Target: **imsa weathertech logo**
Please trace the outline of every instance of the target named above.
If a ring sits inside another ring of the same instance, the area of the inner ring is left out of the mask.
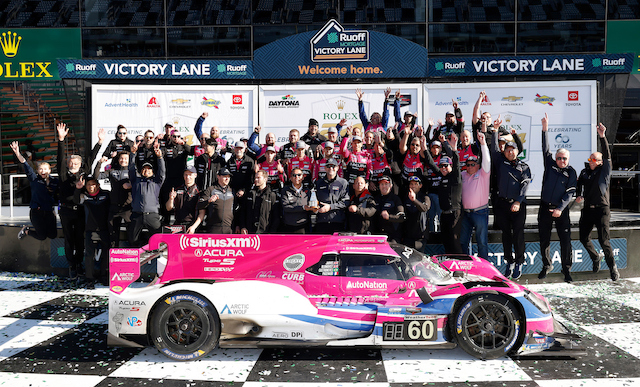
[[[336,20],[332,19],[310,40],[311,50],[311,60],[314,62],[336,62],[359,61],[369,61],[369,32],[365,30],[345,30]]]
[[[13,36],[10,30],[6,33],[2,33],[2,37],[0,40],[0,44],[5,55],[10,58],[16,56],[22,37],[17,35],[14,31]]]
[[[261,242],[259,236],[247,237],[243,238],[239,237],[217,238],[206,238],[181,235],[179,243],[180,246],[183,250],[189,247],[194,248],[220,247],[233,248],[251,248],[257,251],[260,249]]]

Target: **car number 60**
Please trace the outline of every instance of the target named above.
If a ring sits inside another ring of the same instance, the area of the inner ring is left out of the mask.
[[[433,321],[429,320],[423,321],[411,321],[408,326],[408,335],[411,340],[432,340],[435,332]]]

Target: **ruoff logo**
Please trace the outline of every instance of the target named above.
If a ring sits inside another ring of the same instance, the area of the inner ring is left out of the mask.
[[[579,92],[577,91],[568,91],[568,101],[578,101],[579,99]]]
[[[22,37],[17,35],[14,31],[13,36],[10,30],[6,33],[2,33],[2,37],[0,40],[0,44],[5,55],[10,58],[16,56],[19,46]]]
[[[332,19],[315,35],[313,37],[310,42],[311,50],[311,60],[314,62],[335,62],[358,61],[369,61],[369,32],[365,30],[345,30],[336,20]]]

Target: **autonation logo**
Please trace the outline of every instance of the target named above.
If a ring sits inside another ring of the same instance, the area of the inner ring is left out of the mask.
[[[387,288],[387,284],[383,282],[367,281],[348,281],[346,288],[349,289],[385,289]]]

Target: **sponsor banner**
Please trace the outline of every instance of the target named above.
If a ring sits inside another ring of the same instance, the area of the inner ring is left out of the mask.
[[[525,264],[523,268],[523,274],[538,274],[542,269],[542,261],[539,242],[527,242],[525,245]],[[572,241],[572,272],[592,272],[592,262],[588,253],[582,244],[578,241]],[[616,264],[619,269],[623,269],[627,267],[628,254],[627,253],[627,240],[623,238],[617,238],[610,240]],[[506,267],[506,261],[504,257],[503,247],[501,243],[489,243],[489,261],[493,263],[502,273]],[[560,241],[552,241],[550,245],[550,256],[554,267],[551,273],[561,273]],[[427,255],[444,254],[444,247],[441,245],[427,245],[425,251]],[[597,251],[602,251],[597,239],[592,240]],[[601,264],[601,270],[608,270],[604,259]],[[473,244],[473,254],[477,256],[477,245]]]
[[[322,29],[295,35],[278,40],[256,50],[254,54],[254,72],[257,79],[330,79],[353,78],[421,78],[426,77],[427,50],[419,45],[402,38],[379,32],[343,28],[336,20],[330,20]]]
[[[92,87],[92,144],[96,144],[98,129],[105,128],[106,138],[100,151],[101,156],[110,140],[115,138],[116,129],[119,124],[123,124],[128,130],[128,138],[132,139],[148,130],[152,130],[156,136],[163,132],[165,123],[169,122],[181,133],[184,140],[189,146],[199,145],[199,140],[195,137],[194,130],[195,123],[204,112],[209,113],[203,124],[203,131],[210,131],[212,126],[219,126],[220,137],[232,143],[249,135],[253,127],[257,125],[257,86],[211,86],[137,85],[93,85]]]
[[[223,79],[253,79],[253,65],[251,61],[243,60],[153,60],[75,60],[59,59],[56,64],[61,78],[100,79]]]
[[[640,73],[640,50],[640,41],[637,39],[630,39],[631,36],[635,36],[640,29],[640,20],[609,20],[607,23],[606,46],[607,52],[614,53],[627,52],[634,53],[634,63],[632,73],[636,74]]]
[[[347,120],[346,125],[362,128],[358,107],[358,99],[355,93],[355,86],[335,85],[304,85],[300,86],[260,86],[260,120],[263,130],[260,135],[260,140],[263,144],[267,132],[273,132],[276,136],[276,144],[281,145],[288,143],[288,136],[291,129],[299,129],[301,138],[307,131],[309,119],[314,118],[319,122],[319,133],[325,135],[330,127],[334,127],[343,119]],[[395,90],[401,90],[401,117],[407,111],[414,113],[418,110],[418,120],[421,121],[421,112],[422,86],[418,84],[400,84],[384,85],[363,84],[357,86],[364,91],[363,102],[368,120],[373,112],[379,112],[381,115],[384,102],[384,90],[388,87],[392,88],[391,100],[393,101]],[[389,117],[388,126],[393,126],[395,122],[393,115],[393,102],[388,105]]]
[[[124,289],[136,280],[140,275],[139,250],[136,248],[112,248],[109,252],[109,264],[110,286],[111,291],[118,294],[122,293]]]
[[[549,55],[531,56],[477,57],[435,58],[429,59],[428,77],[473,76],[498,76],[531,75],[582,74],[627,73],[632,71],[634,58],[632,54],[595,54],[591,55]]]
[[[0,61],[0,80],[10,81],[23,80],[59,80],[58,67],[56,62],[57,58],[78,58],[82,57],[81,46],[81,32],[80,28],[50,29],[35,28],[31,29],[0,29],[0,46],[1,50]]]
[[[447,111],[453,110],[452,103],[456,102],[461,110],[465,121],[465,129],[471,131],[473,110],[481,91],[485,90],[486,96],[479,106],[480,112],[490,112],[493,120],[501,117],[503,126],[515,129],[523,144],[523,152],[518,156],[529,165],[533,179],[528,188],[527,196],[532,197],[540,195],[544,170],[542,151],[541,119],[547,114],[549,118],[549,129],[548,133],[549,149],[553,155],[560,147],[570,151],[570,163],[579,174],[591,153],[596,151],[596,81],[568,81],[564,82],[530,82],[451,84],[424,84],[424,106],[425,116],[443,120]]]

